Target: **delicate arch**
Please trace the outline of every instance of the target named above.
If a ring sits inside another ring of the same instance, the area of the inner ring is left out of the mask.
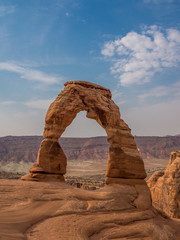
[[[120,117],[119,107],[111,99],[111,94],[110,90],[98,85],[92,83],[81,81],[72,81],[66,83],[64,89],[50,106],[47,112],[45,120],[45,126],[43,136],[46,138],[42,142],[38,153],[37,162],[30,170],[31,174],[56,174],[58,178],[62,180],[63,176],[66,172],[66,157],[62,149],[59,144],[58,140],[66,129],[66,127],[70,125],[73,120],[80,111],[87,111],[87,118],[95,119],[105,130],[107,134],[107,139],[109,143],[109,150],[106,176],[110,178],[144,179],[146,175],[143,161],[138,152],[134,139],[128,126]]]

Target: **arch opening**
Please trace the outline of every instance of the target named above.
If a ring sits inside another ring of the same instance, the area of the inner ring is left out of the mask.
[[[94,119],[87,118],[86,116],[87,112],[85,111],[80,111],[73,120],[71,124],[67,127],[61,137],[62,138],[66,137],[81,138],[96,137],[101,136],[105,136],[107,137],[106,131],[96,122],[98,121],[94,121]]]
[[[107,136],[105,130],[94,120],[86,117],[87,111],[80,111],[76,116],[72,123],[66,129],[62,135],[60,139],[60,144],[67,158],[67,165],[65,177],[65,181],[69,184],[77,187],[89,190],[90,189],[94,190],[104,186],[105,184],[105,175],[107,163],[108,155],[108,151],[109,145],[107,141]]]

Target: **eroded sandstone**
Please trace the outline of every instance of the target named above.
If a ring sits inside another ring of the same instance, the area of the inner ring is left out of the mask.
[[[151,192],[153,205],[158,209],[164,211],[167,215],[171,217],[180,218],[180,151],[176,151],[178,152],[172,152],[170,156],[169,163],[166,168],[165,171],[161,171],[155,172],[147,182]]]
[[[163,217],[152,207],[151,202],[150,195],[147,191],[147,186],[143,185],[138,182],[128,185],[128,183],[108,185],[96,191],[90,191],[74,188],[62,182],[38,182],[14,180],[0,180],[0,239],[5,240],[43,240],[55,239],[58,240],[99,240],[112,239],[157,240],[178,240],[180,236],[180,225],[174,221]]]
[[[37,162],[30,170],[30,174],[21,178],[24,180],[37,180],[47,179],[39,176],[47,174],[57,174],[62,175],[66,173],[66,157],[58,142],[58,140],[69,125],[80,111],[87,111],[87,117],[96,120],[105,130],[107,134],[107,139],[109,143],[109,150],[106,175],[110,184],[110,178],[143,179],[146,177],[143,161],[138,151],[130,129],[126,123],[121,118],[118,106],[113,102],[110,90],[98,85],[92,83],[81,81],[74,81],[65,83],[65,87],[64,89],[50,106],[47,112],[45,120],[45,126],[43,135],[46,139],[42,141],[38,155]],[[36,173],[40,175],[32,175]]]

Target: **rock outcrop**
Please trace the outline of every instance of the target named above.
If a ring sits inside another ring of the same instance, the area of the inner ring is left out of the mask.
[[[74,188],[62,182],[40,182],[13,180],[0,180],[0,239],[5,240],[51,240],[99,240],[116,239],[151,240],[178,240],[180,236],[180,222],[173,220],[163,218],[155,209],[151,207],[151,200],[150,193],[145,186],[119,185],[106,185],[105,187],[95,191],[90,191]]]
[[[66,157],[61,147],[58,142],[58,140],[65,130],[71,123],[76,116],[81,111],[87,111],[87,117],[96,120],[105,130],[107,134],[107,139],[109,143],[109,148],[107,168],[106,175],[108,184],[119,178],[132,179],[144,179],[146,175],[143,161],[137,149],[133,136],[131,135],[131,131],[127,124],[120,118],[120,114],[118,106],[113,101],[111,98],[111,94],[110,90],[98,85],[92,83],[81,81],[73,81],[71,82],[67,82],[64,89],[50,106],[46,115],[44,132],[43,135],[46,139],[42,141],[37,158],[37,162],[30,170],[30,174],[21,178],[24,180],[34,180],[36,181],[49,179],[50,175],[54,176],[55,181],[56,179],[64,180],[63,176],[66,172]]]
[[[171,217],[180,218],[180,151],[176,151],[178,152],[173,152],[171,153],[169,163],[165,171],[161,171],[155,172],[147,182],[151,192],[153,205],[158,209],[164,211],[167,215]]]

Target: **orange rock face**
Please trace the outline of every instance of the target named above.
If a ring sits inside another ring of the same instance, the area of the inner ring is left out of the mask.
[[[87,111],[87,117],[96,120],[106,131],[109,144],[109,151],[106,175],[108,178],[108,184],[111,183],[111,178],[144,179],[146,176],[143,160],[140,156],[130,129],[126,123],[120,118],[120,114],[118,106],[113,101],[111,98],[111,94],[110,90],[98,85],[92,83],[80,81],[74,81],[70,82],[67,82],[64,89],[50,106],[47,112],[45,122],[45,126],[43,135],[46,139],[42,143],[38,154],[37,163],[30,170],[30,174],[23,177],[22,180],[38,180],[39,177],[32,179],[32,173],[47,174],[58,174],[63,175],[66,171],[66,157],[58,142],[58,140],[69,125],[80,111]]]
[[[178,152],[172,152],[170,158],[169,163],[167,167],[164,171],[155,172],[147,182],[151,192],[153,205],[157,208],[163,211],[168,215],[171,217],[180,218],[180,151],[176,151]]]

